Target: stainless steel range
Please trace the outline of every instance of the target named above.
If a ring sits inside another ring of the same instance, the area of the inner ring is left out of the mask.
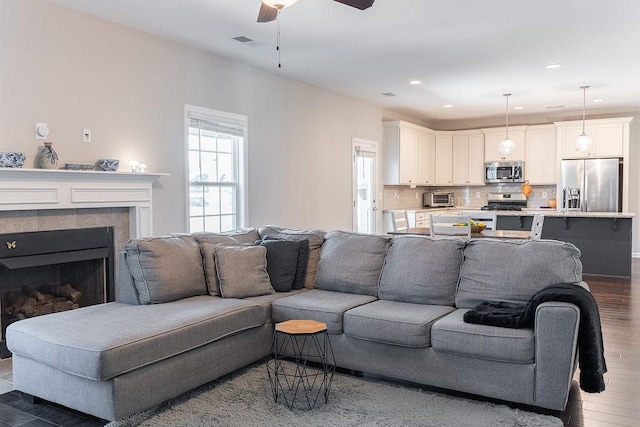
[[[519,211],[523,208],[527,208],[527,198],[521,193],[488,193],[488,204],[480,209],[485,210],[502,210]]]

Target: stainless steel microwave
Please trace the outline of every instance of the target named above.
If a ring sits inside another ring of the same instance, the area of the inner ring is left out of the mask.
[[[454,193],[450,192],[427,192],[423,194],[423,207],[453,207],[455,204]]]
[[[485,162],[485,183],[520,183],[524,182],[524,161],[518,161],[514,162]]]

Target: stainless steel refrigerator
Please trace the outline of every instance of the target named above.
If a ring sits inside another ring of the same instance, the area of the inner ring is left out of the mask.
[[[620,212],[622,205],[622,194],[621,190],[622,180],[622,161],[617,158],[601,159],[561,160],[561,175],[558,190],[558,196],[562,197],[560,207],[564,209],[588,212]]]

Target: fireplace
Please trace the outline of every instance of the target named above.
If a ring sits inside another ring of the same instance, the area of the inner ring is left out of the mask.
[[[6,328],[9,324],[22,319],[106,302],[114,300],[114,227],[95,227],[63,230],[0,234],[0,278],[1,326],[0,357],[10,356],[4,340]]]

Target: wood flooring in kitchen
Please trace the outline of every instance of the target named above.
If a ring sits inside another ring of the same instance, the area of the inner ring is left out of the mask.
[[[585,276],[584,280],[588,283],[598,303],[602,324],[608,373],[605,374],[606,390],[599,394],[590,394],[581,391],[578,386],[576,373],[567,408],[564,412],[552,414],[561,417],[567,427],[579,427],[640,426],[640,259],[633,259],[633,278],[629,280]],[[19,392],[10,391],[12,387],[11,366],[10,359],[0,360],[0,392],[9,391],[0,396],[0,427],[9,426],[19,427],[49,426],[102,426],[105,422],[47,403],[33,404],[23,399]],[[523,409],[532,409],[524,407],[517,406]]]

